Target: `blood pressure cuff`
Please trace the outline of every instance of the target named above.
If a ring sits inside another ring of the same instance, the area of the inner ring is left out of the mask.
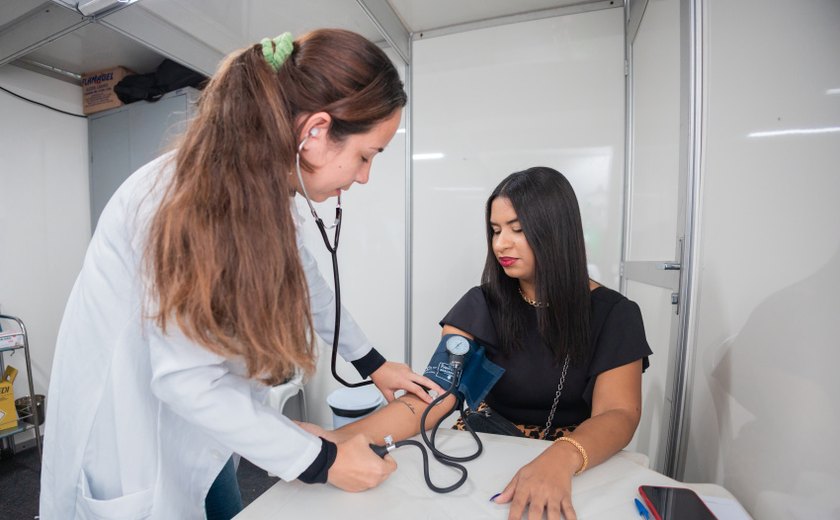
[[[464,398],[470,409],[475,410],[504,373],[504,369],[487,359],[485,348],[474,341],[468,339],[469,351],[464,358],[462,372],[456,389]],[[445,389],[452,388],[454,371],[450,363],[450,355],[446,347],[446,341],[454,335],[450,334],[443,337],[433,355],[423,375],[433,380]]]

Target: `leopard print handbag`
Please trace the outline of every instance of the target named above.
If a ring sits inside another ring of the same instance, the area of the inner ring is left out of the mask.
[[[475,432],[487,433],[546,440],[554,440],[574,431],[576,425],[557,427],[550,428],[546,433],[544,428],[536,425],[515,424],[502,416],[482,401],[475,411],[467,409],[464,415],[467,423]],[[458,430],[466,430],[464,419],[459,418],[452,428]]]

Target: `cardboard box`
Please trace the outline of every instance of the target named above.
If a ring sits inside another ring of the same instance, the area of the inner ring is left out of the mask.
[[[18,418],[14,402],[14,396],[13,383],[16,377],[18,371],[12,366],[7,366],[0,383],[0,430],[15,428],[18,426]]]
[[[18,333],[0,332],[0,348],[6,348],[22,346],[24,345],[22,333]]]
[[[122,106],[123,104],[116,95],[114,91],[114,86],[122,80],[126,75],[132,74],[131,70],[119,66],[113,68],[82,74],[83,100],[83,108],[84,114],[88,115],[105,110]]]

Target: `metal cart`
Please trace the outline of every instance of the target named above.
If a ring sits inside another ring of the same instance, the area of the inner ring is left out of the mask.
[[[23,350],[25,361],[30,401],[30,406],[18,409],[18,427],[0,430],[0,446],[7,445],[14,451],[14,436],[30,429],[34,429],[39,458],[42,452],[42,441],[40,429],[41,422],[38,412],[32,376],[31,362],[27,332],[23,321],[16,317],[0,314],[0,319],[15,322],[19,330],[3,330],[0,334],[0,374],[5,370],[6,354],[13,355],[19,350]]]

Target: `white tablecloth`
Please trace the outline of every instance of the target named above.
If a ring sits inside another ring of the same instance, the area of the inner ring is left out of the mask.
[[[428,489],[423,478],[421,456],[417,447],[405,446],[390,452],[399,465],[397,471],[379,487],[362,493],[347,493],[328,485],[308,485],[298,482],[278,482],[237,516],[237,520],[358,518],[368,520],[385,520],[444,519],[461,520],[478,518],[507,519],[509,504],[498,505],[489,501],[490,497],[501,491],[520,467],[540,454],[549,443],[545,441],[485,434],[480,434],[485,452],[477,459],[465,464],[469,472],[468,479],[460,489],[447,494],[437,494]],[[683,484],[648,468],[646,456],[630,452],[621,452],[606,462],[585,472],[573,479],[573,503],[580,520],[636,520],[640,518],[633,501],[638,495],[638,487],[643,484],[690,487],[702,495],[730,499],[734,497],[723,488],[712,484]],[[466,432],[440,430],[435,443],[440,450],[453,455],[465,455],[475,451],[474,440]],[[431,459],[432,481],[439,486],[449,485],[459,477],[457,473]]]

